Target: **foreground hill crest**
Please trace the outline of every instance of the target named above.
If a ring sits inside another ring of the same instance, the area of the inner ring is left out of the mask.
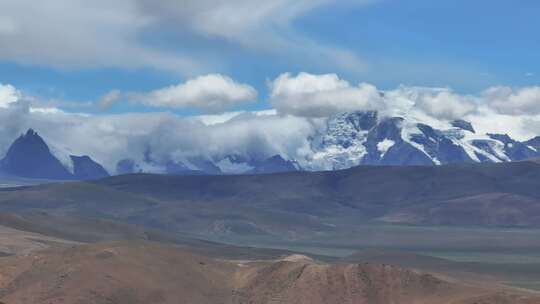
[[[493,287],[470,286],[441,279],[431,275],[388,265],[370,264],[330,264],[300,261],[286,261],[262,260],[240,264],[232,261],[207,257],[177,247],[132,241],[75,246],[60,250],[50,250],[29,255],[9,257],[0,261],[0,300],[6,303],[97,303],[141,304],[145,303],[268,304],[338,304],[346,303],[369,304],[409,303],[442,304],[504,303],[522,304],[538,303],[538,297],[513,290],[506,293],[497,292]]]

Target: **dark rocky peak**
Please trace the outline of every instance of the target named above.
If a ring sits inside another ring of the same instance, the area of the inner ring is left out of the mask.
[[[71,179],[73,176],[50,151],[49,147],[43,139],[33,129],[29,129],[26,133],[15,140],[8,150],[6,155],[0,164],[3,171],[11,175],[30,178],[57,179]]]
[[[438,139],[440,136],[440,132],[439,132],[430,126],[422,123],[418,123],[417,126],[417,127],[423,134],[426,138],[434,140],[438,140]]]
[[[400,117],[392,117],[384,119],[377,124],[371,131],[368,137],[368,142],[370,141],[374,143],[377,143],[385,139],[389,139],[397,141],[402,141],[401,130],[404,119]]]
[[[223,159],[227,159],[232,163],[244,163],[249,162],[249,159],[245,156],[244,156],[237,154],[230,154],[223,158]]]
[[[253,162],[254,169],[249,173],[260,174],[266,174],[284,172],[289,172],[298,171],[299,167],[296,162],[284,159],[281,155],[275,155],[264,160],[257,162]]]
[[[220,168],[217,166],[211,161],[202,157],[192,157],[187,160],[194,166],[198,168],[198,170],[202,171],[209,174],[213,174],[217,175],[222,173]]]
[[[537,136],[525,142],[525,144],[533,148],[538,151],[540,151],[540,136]]]
[[[469,131],[473,133],[476,133],[474,128],[470,122],[463,120],[459,119],[451,122],[451,125],[456,128],[459,128],[463,130]]]
[[[358,130],[369,130],[374,127],[377,123],[378,119],[378,113],[375,111],[355,111],[357,112],[348,113],[345,117],[345,121],[349,123],[354,126]]]
[[[94,161],[88,156],[69,156],[73,167],[73,172],[71,172],[53,155],[44,139],[33,129],[29,129],[26,133],[17,138],[10,147],[6,155],[0,162],[0,167],[1,171],[10,175],[21,177],[58,180],[68,180],[77,179],[82,180],[93,179],[97,179],[109,176],[106,170],[99,164]]]
[[[73,163],[74,175],[76,179],[85,180],[90,180],[103,178],[109,176],[108,172],[99,164],[93,160],[88,156],[70,156]]]
[[[142,171],[133,159],[123,159],[119,161],[118,162],[116,166],[116,174],[120,175],[127,174],[137,173],[141,173]]]
[[[511,138],[508,134],[496,134],[488,133],[487,135],[492,139],[500,141],[505,144],[509,144],[517,142]]]
[[[19,152],[46,153],[50,153],[49,147],[43,139],[33,129],[29,129],[26,133],[21,135],[10,147],[11,152]],[[10,154],[9,150],[7,154]]]
[[[176,175],[187,175],[192,173],[193,171],[183,163],[182,162],[174,161],[171,160],[166,163],[166,170],[167,174]]]
[[[487,134],[490,138],[502,142],[504,145],[504,150],[509,159],[515,161],[523,160],[538,157],[538,149],[533,145],[529,145],[528,142],[523,143],[515,140],[506,134]]]

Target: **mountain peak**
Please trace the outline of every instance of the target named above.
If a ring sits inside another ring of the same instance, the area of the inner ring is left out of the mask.
[[[9,149],[6,157],[11,155],[11,156],[15,157],[15,154],[23,155],[32,154],[40,155],[51,154],[48,146],[41,136],[39,136],[37,132],[30,128],[26,133],[22,135],[11,145]]]
[[[26,133],[14,141],[10,147],[5,157],[1,162],[2,170],[9,174],[22,177],[34,178],[70,179],[72,174],[63,166],[57,158],[53,156],[47,144],[33,129],[29,129]]]
[[[9,148],[4,158],[0,162],[0,170],[8,174],[15,176],[29,178],[52,179],[68,180],[71,179],[93,179],[108,176],[108,174],[102,166],[94,162],[90,157],[86,156],[81,157],[71,156],[71,160],[73,164],[74,173],[71,173],[51,152],[46,142],[37,132],[30,128],[27,132],[15,140]]]
[[[281,155],[278,154],[258,162],[252,164],[256,167],[249,173],[264,174],[284,172],[289,172],[298,171],[298,166],[296,162],[284,159]]]
[[[30,130],[29,128],[24,136],[26,137],[39,136],[37,132],[35,132],[31,127]]]
[[[89,180],[94,179],[104,178],[109,176],[108,172],[101,165],[97,163],[88,156],[84,155],[84,156],[73,156],[69,156],[73,162],[74,174],[77,179]]]
[[[452,120],[451,125],[454,127],[459,128],[463,130],[469,131],[473,133],[476,133],[474,128],[472,124],[470,122],[460,119],[458,119],[453,121]]]

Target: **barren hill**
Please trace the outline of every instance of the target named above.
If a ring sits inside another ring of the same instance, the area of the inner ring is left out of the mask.
[[[324,264],[305,258],[287,258],[276,260],[228,261],[209,258],[174,247],[145,242],[115,242],[78,246],[65,249],[53,249],[28,255],[0,258],[0,301],[11,304],[72,303],[116,303],[120,304],[153,303],[250,303],[254,304],[277,303],[311,303],[340,304],[344,303],[387,304],[395,303],[440,304],[498,303],[527,304],[538,303],[539,299],[518,291],[497,292],[487,287],[467,286],[430,275],[393,266],[376,264]]]

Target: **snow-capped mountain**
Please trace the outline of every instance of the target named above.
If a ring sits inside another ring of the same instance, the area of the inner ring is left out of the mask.
[[[315,171],[344,169],[360,165],[435,165],[480,162],[505,162],[540,157],[540,136],[525,142],[518,141],[505,134],[479,134],[471,123],[463,120],[442,121],[423,116],[407,115],[383,116],[374,111],[360,111],[339,114],[325,120],[315,133],[305,140],[309,143],[308,152],[301,156],[293,155],[272,155],[262,156],[255,153],[251,155],[234,154],[222,156],[208,157],[199,156],[178,160],[157,161],[152,158],[152,154],[149,150],[140,164],[128,159],[121,160],[117,166],[117,173],[153,172],[182,175],[205,174],[258,174],[306,170]]]
[[[461,120],[457,120],[446,123],[438,122],[436,128],[416,119],[408,117],[381,117],[375,112],[351,112],[341,114],[331,118],[327,121],[326,128],[311,140],[313,153],[304,163],[306,169],[314,170],[321,169],[329,170],[342,169],[358,165],[436,165],[469,162],[497,162],[516,161],[540,156],[540,137],[526,142],[519,142],[504,134],[478,134],[469,122]]]
[[[200,157],[193,157],[180,161],[167,161],[163,169],[160,168],[160,164],[150,158],[145,160],[142,164],[137,163],[131,159],[124,159],[118,162],[117,167],[117,174],[139,173],[146,172],[153,170],[161,170],[157,172],[173,175],[193,175],[210,174],[214,175],[227,174],[266,174],[284,172],[298,171],[302,168],[294,161],[286,160],[280,155],[275,155],[268,158],[260,159],[251,158],[237,155],[228,155],[220,159],[214,161]]]
[[[94,161],[88,156],[77,156],[69,155],[69,159],[67,164],[62,162],[52,153],[47,144],[34,130],[30,129],[13,142],[4,158],[0,162],[0,172],[14,176],[20,177],[45,179],[68,180],[74,179],[79,180],[96,179],[109,176],[106,170],[99,164]]]
[[[411,115],[382,115],[374,111],[364,112],[359,111],[339,114],[317,123],[317,128],[305,141],[307,146],[302,148],[302,153],[293,155],[277,154],[267,151],[250,151],[244,147],[237,148],[245,154],[238,153],[215,156],[192,155],[181,159],[154,155],[150,148],[137,161],[130,158],[119,160],[116,167],[116,174],[123,174],[144,172],[179,175],[222,174],[260,174],[306,170],[315,171],[344,169],[360,165],[437,165],[458,163],[487,162],[508,162],[540,157],[540,136],[525,142],[518,141],[505,134],[479,134],[472,124],[464,120],[442,121],[427,117]],[[51,149],[36,132],[31,130],[17,139],[0,162],[0,171],[11,175],[32,178],[63,179],[92,179],[108,176],[107,170],[87,156],[75,156]]]

